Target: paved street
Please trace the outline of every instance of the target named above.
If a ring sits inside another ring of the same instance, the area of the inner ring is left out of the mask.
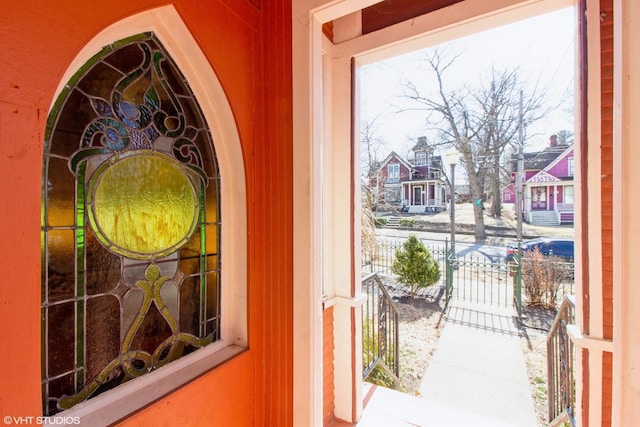
[[[507,238],[504,243],[496,240],[489,243],[479,243],[456,240],[456,253],[458,257],[471,256],[485,258],[494,262],[500,259],[504,260],[506,253],[506,246]],[[391,242],[395,241],[402,242],[411,234],[415,235],[429,248],[444,249],[445,245],[444,239],[450,239],[448,234],[424,232],[403,232],[403,230],[399,230],[379,229],[377,234],[380,239]]]

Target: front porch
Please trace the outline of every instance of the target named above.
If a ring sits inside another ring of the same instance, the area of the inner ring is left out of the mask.
[[[543,226],[551,226],[574,223],[574,188],[572,180],[569,184],[562,183],[547,174],[539,173],[535,178],[541,175],[546,176],[547,181],[533,181],[533,177],[524,187],[524,220],[532,225]]]
[[[445,189],[440,180],[422,180],[420,181],[410,181],[402,183],[402,191],[403,199],[402,204],[405,211],[409,213],[438,213],[446,209],[446,202]]]

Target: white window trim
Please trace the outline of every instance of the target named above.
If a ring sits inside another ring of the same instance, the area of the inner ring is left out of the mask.
[[[564,187],[563,198],[563,204],[574,204],[575,202],[575,188],[573,185],[569,185]],[[571,202],[567,201],[567,197],[569,193],[568,189],[571,189],[570,193],[571,197]]]
[[[574,157],[569,157],[568,160],[568,166],[567,164],[568,170],[568,176],[572,176],[573,177],[575,173],[575,168]]]
[[[54,102],[74,73],[105,46],[113,42],[139,33],[151,31],[158,37],[188,81],[208,123],[213,139],[221,177],[221,252],[224,256],[224,264],[221,276],[221,339],[201,349],[179,359],[159,369],[77,405],[61,413],[55,420],[59,422],[61,417],[70,420],[79,416],[81,425],[108,425],[120,420],[204,374],[219,365],[246,350],[248,341],[247,314],[247,217],[244,166],[239,137],[232,112],[221,85],[195,40],[173,6],[165,6],[160,8],[147,11],[120,21],[105,29],[86,45],[72,62],[64,75],[53,99]]]
[[[400,165],[398,164],[389,164],[388,167],[388,179],[391,180],[399,180],[400,178]]]

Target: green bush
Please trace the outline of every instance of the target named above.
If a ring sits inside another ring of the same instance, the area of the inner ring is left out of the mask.
[[[387,219],[385,218],[376,218],[375,221],[375,226],[377,227],[381,227],[386,226],[387,222]]]
[[[412,235],[403,243],[403,247],[396,250],[395,258],[391,267],[392,272],[397,276],[399,282],[409,286],[411,295],[414,296],[419,288],[428,287],[438,282],[441,276],[439,264],[432,256],[430,252],[418,238]]]
[[[401,218],[399,221],[400,226],[404,227],[408,227],[412,228],[415,224],[415,220],[410,218]]]

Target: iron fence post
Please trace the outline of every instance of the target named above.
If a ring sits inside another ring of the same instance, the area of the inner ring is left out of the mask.
[[[522,241],[518,240],[518,249],[516,257],[517,261],[517,266],[515,278],[516,284],[516,301],[518,316],[522,316],[522,261],[521,246],[521,242]]]
[[[452,283],[452,276],[451,272],[452,270],[451,261],[449,253],[449,247],[448,240],[445,239],[445,306],[447,305],[451,297]]]

